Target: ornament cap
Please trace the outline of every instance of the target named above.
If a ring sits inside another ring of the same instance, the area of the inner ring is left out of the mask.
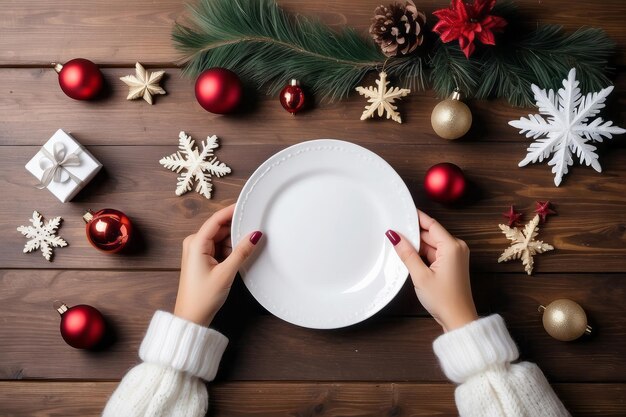
[[[299,85],[299,81],[296,79],[291,79],[290,84],[292,86],[297,86]]]
[[[454,90],[450,96],[449,99],[454,100],[458,100],[460,101],[462,97],[461,91],[458,88]]]
[[[68,311],[68,307],[66,304],[59,300],[55,300],[53,303],[53,308],[55,308],[60,315],[62,315],[66,312]]]
[[[63,68],[63,65],[59,63],[51,63],[51,64],[56,72],[59,73],[60,73]]]
[[[87,211],[83,216],[83,220],[87,223],[91,222],[93,220],[94,216],[93,212],[91,210],[87,210]]]

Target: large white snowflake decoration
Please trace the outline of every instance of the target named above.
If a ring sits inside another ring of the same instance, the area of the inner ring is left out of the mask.
[[[556,186],[560,185],[563,177],[568,171],[568,167],[572,165],[574,153],[580,158],[580,162],[593,167],[597,172],[601,172],[601,167],[592,142],[602,142],[604,136],[610,140],[613,134],[623,134],[626,130],[616,126],[610,121],[603,122],[603,118],[597,118],[589,123],[589,119],[597,115],[601,109],[605,107],[604,102],[613,89],[613,85],[599,91],[582,95],[576,77],[576,71],[573,67],[570,71],[567,79],[563,80],[563,88],[559,89],[556,95],[553,90],[546,91],[533,84],[532,89],[540,114],[547,115],[546,120],[540,115],[529,115],[528,119],[523,117],[518,120],[510,121],[510,125],[520,129],[520,133],[537,140],[529,146],[527,156],[518,165],[522,167],[530,163],[541,162],[554,153],[548,164],[555,175],[554,182]]]
[[[536,215],[521,231],[516,227],[512,228],[504,224],[500,224],[499,227],[508,239],[511,240],[511,246],[504,251],[498,259],[498,263],[516,259],[521,259],[527,274],[531,275],[534,264],[534,255],[550,251],[555,248],[551,245],[535,239],[538,234],[539,215]]]
[[[375,88],[371,86],[367,88],[360,86],[355,89],[359,94],[368,98],[368,104],[359,120],[364,120],[371,117],[374,117],[375,113],[380,117],[386,112],[386,118],[391,119],[402,124],[400,113],[396,111],[398,107],[392,104],[396,99],[404,97],[410,93],[410,89],[401,89],[397,87],[387,88],[389,81],[386,80],[387,75],[384,71],[379,74],[379,79],[375,81],[378,86]]]
[[[42,216],[39,212],[34,211],[31,220],[32,226],[20,226],[16,229],[23,234],[28,240],[23,250],[24,253],[32,252],[34,250],[41,249],[42,255],[46,260],[51,261],[53,247],[63,247],[67,246],[67,242],[62,238],[55,235],[62,219],[61,217],[55,217],[44,224]]]
[[[178,173],[184,170],[178,179],[176,193],[179,196],[191,190],[194,179],[197,181],[196,191],[210,200],[212,188],[211,177],[214,176],[221,177],[231,172],[231,169],[223,163],[218,161],[216,156],[214,156],[213,149],[218,148],[217,135],[209,136],[205,142],[202,142],[202,149],[201,153],[195,145],[195,141],[182,130],[179,135],[179,151],[169,156],[163,158],[158,162],[166,168]]]

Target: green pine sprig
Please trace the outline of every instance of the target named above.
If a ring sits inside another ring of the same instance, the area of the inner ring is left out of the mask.
[[[497,34],[496,46],[480,46],[470,59],[465,58],[456,42],[443,44],[437,39],[428,59],[419,55],[397,58],[386,58],[374,42],[347,28],[336,31],[314,19],[287,13],[272,0],[201,0],[191,7],[188,21],[175,24],[172,36],[176,47],[183,53],[184,73],[194,76],[211,67],[232,68],[243,80],[274,95],[292,78],[299,79],[319,99],[332,101],[343,98],[352,92],[368,72],[384,70],[399,83],[412,89],[424,89],[427,77],[438,96],[446,97],[457,87],[469,98],[503,97],[516,106],[533,104],[530,86],[533,82],[543,88],[558,88],[571,67],[576,67],[583,91],[594,91],[611,84],[605,73],[614,45],[602,29],[584,28],[567,35],[560,27],[547,25],[527,29],[512,2],[499,2],[493,13],[503,16],[509,23],[504,34]]]
[[[414,86],[423,87],[421,58],[412,57],[385,65],[386,59],[372,40],[362,38],[351,28],[335,31],[316,20],[300,16],[291,16],[278,6],[274,0],[200,0],[198,4],[190,7],[190,22],[176,24],[172,36],[177,47],[184,53],[185,73],[194,76],[211,67],[223,67],[235,69],[239,76],[257,87],[266,89],[269,94],[276,94],[291,78],[296,78],[312,90],[315,96],[332,101],[346,97],[359,83],[366,73],[384,68],[390,76],[398,75]]]
[[[466,96],[481,99],[496,97],[506,99],[514,106],[530,106],[535,104],[531,89],[531,83],[541,87],[556,90],[562,86],[562,81],[572,67],[576,67],[582,91],[597,91],[611,84],[606,74],[608,70],[608,60],[614,49],[615,45],[603,30],[595,28],[582,28],[568,35],[559,25],[543,25],[529,30],[513,2],[503,1],[496,4],[492,13],[504,17],[508,24],[503,34],[497,34],[496,45],[479,47],[469,60],[465,58],[456,42],[443,44],[438,40],[430,63],[432,84],[439,97],[446,97],[458,87]]]

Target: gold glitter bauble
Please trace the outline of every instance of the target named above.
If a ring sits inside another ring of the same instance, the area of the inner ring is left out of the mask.
[[[539,310],[543,312],[543,325],[548,334],[554,338],[561,341],[571,341],[576,339],[586,333],[591,334],[591,328],[587,323],[587,317],[583,308],[577,303],[568,299],[559,299],[552,302],[546,307],[540,305]]]
[[[468,132],[472,124],[472,115],[470,110],[466,104],[460,101],[460,93],[456,90],[449,98],[437,104],[433,110],[431,116],[431,124],[436,134],[445,139],[452,140],[460,138]]]

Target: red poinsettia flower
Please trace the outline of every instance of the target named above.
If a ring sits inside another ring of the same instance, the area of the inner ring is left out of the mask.
[[[437,10],[433,14],[440,19],[433,28],[434,32],[439,34],[442,42],[446,43],[458,39],[461,48],[467,58],[475,51],[474,39],[478,39],[482,44],[495,45],[494,31],[502,31],[508,22],[501,17],[488,14],[494,7],[496,0],[475,0],[471,3],[467,3],[462,0],[452,0],[451,4],[449,8]]]

